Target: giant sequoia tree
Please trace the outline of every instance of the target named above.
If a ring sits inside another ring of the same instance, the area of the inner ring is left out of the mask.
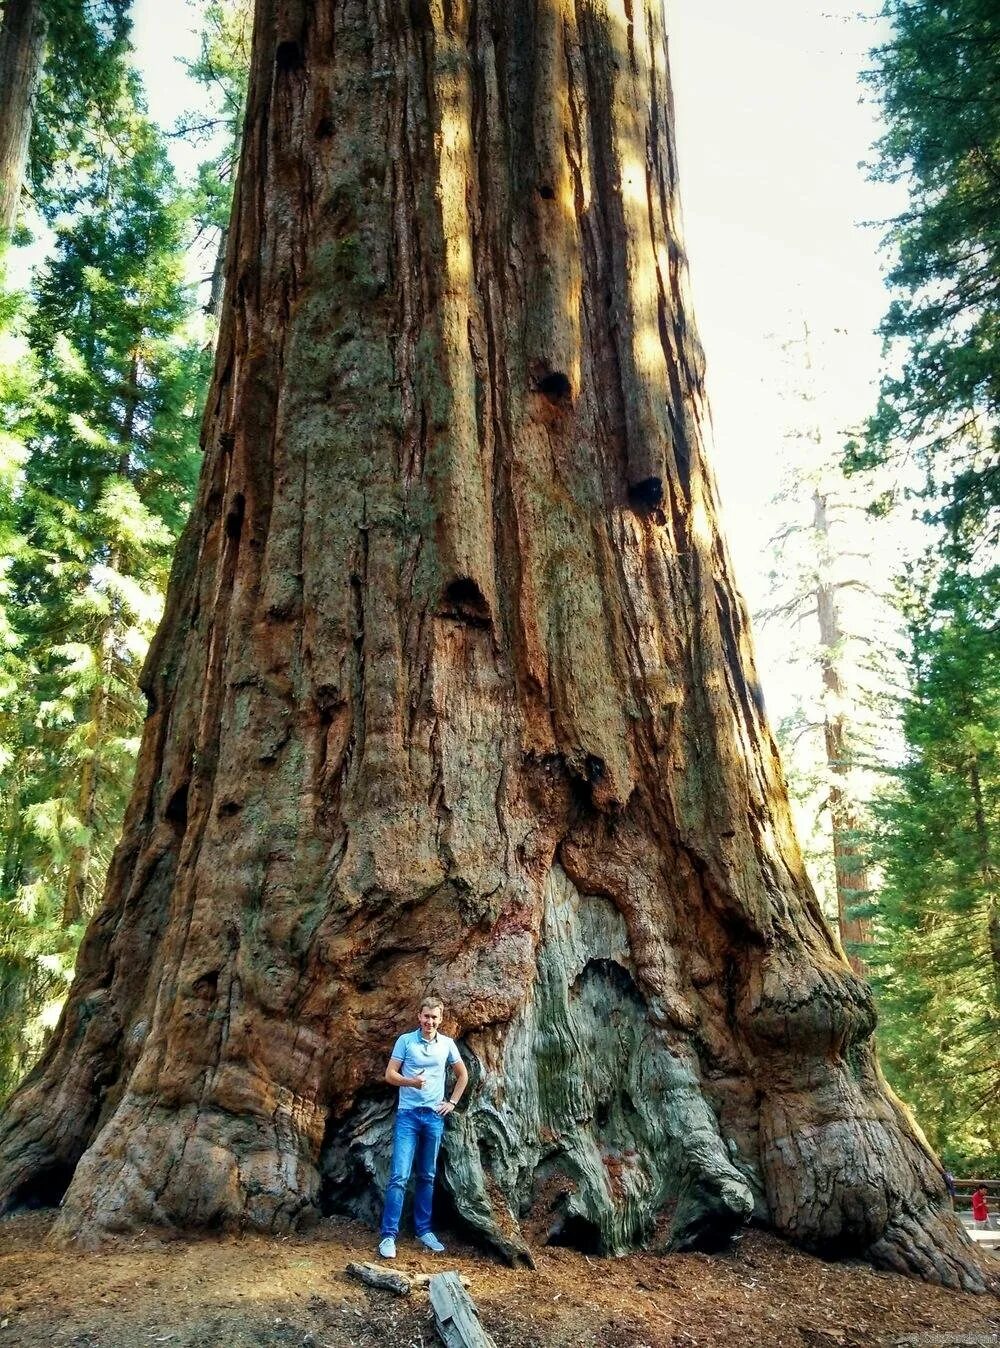
[[[718,1243],[753,1215],[817,1250],[847,1251],[972,1288],[984,1285],[974,1254],[945,1208],[934,1159],[877,1074],[870,998],[827,932],[805,878],[753,671],[746,617],[732,582],[701,442],[702,362],[687,303],[661,0],[321,0],[258,0],[247,122],[199,501],[178,552],[164,622],[144,673],[149,713],[132,800],[103,905],[84,942],[73,992],[48,1053],[8,1106],[0,1148],[5,1203],[65,1195],[60,1230],[89,1236],[149,1223],[289,1229],[328,1206],[366,1212],[384,1179],[391,1101],[379,1081],[389,1041],[429,985],[443,993],[472,1071],[473,1089],[446,1142],[445,1186],[460,1217],[511,1258],[547,1237],[618,1250],[658,1229],[679,1245]]]

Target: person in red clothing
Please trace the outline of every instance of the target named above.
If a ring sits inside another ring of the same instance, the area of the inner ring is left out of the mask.
[[[972,1193],[972,1206],[973,1226],[977,1229],[987,1229],[989,1220],[989,1212],[987,1202],[987,1191],[985,1186],[981,1185]]]

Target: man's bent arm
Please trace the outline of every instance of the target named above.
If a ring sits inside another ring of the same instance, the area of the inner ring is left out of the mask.
[[[424,1077],[408,1077],[402,1076],[399,1070],[402,1064],[402,1060],[397,1058],[391,1058],[388,1063],[385,1074],[385,1081],[395,1087],[409,1087],[417,1089],[422,1089],[424,1085]]]
[[[455,1076],[455,1084],[450,1096],[451,1103],[456,1104],[458,1103],[467,1086],[469,1078],[469,1073],[464,1061],[461,1060],[452,1066]]]
[[[456,1106],[465,1090],[468,1083],[469,1075],[465,1062],[461,1060],[455,1064],[451,1064],[455,1079],[449,1098],[436,1108],[438,1113],[447,1113]]]

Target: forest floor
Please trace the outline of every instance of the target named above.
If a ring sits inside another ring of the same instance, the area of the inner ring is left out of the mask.
[[[467,1277],[484,1324],[500,1348],[695,1348],[726,1344],[773,1348],[864,1348],[870,1345],[1000,1345],[1000,1299],[946,1291],[853,1263],[828,1264],[800,1253],[771,1235],[752,1231],[726,1256],[640,1254],[609,1260],[551,1246],[537,1253],[537,1270],[511,1270],[463,1243],[453,1243],[445,1256],[424,1255],[412,1240],[401,1240],[394,1269],[410,1274],[455,1268]],[[155,1348],[434,1348],[438,1344],[425,1290],[406,1297],[369,1289],[344,1275],[347,1262],[375,1259],[373,1234],[358,1223],[331,1218],[305,1237],[207,1237],[164,1242],[144,1234],[91,1252],[55,1247],[46,1242],[53,1212],[18,1214],[0,1222],[0,1348]]]

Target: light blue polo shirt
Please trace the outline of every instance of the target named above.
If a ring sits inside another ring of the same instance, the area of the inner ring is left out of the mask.
[[[445,1099],[445,1083],[446,1065],[460,1062],[461,1056],[454,1041],[438,1032],[430,1042],[424,1039],[421,1030],[417,1029],[399,1037],[390,1058],[400,1061],[400,1075],[411,1077],[423,1072],[425,1083],[424,1088],[400,1087],[398,1105],[400,1110],[425,1106],[433,1108]]]

